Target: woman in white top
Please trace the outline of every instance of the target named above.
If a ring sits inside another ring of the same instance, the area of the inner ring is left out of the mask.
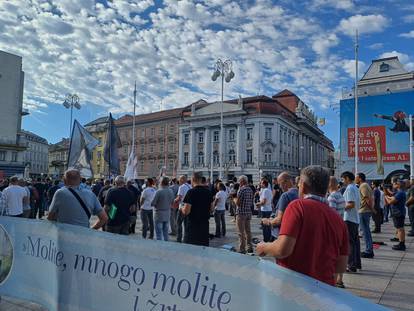
[[[153,200],[156,192],[155,186],[154,188],[155,183],[152,178],[148,178],[147,181],[146,186],[141,195],[140,203],[141,207],[141,211],[140,213],[142,224],[142,235],[144,239],[147,238],[147,232],[149,229],[149,239],[153,239],[154,235],[153,207],[150,205]]]
[[[215,210],[214,213],[215,222],[216,226],[216,230],[215,237],[220,238],[220,237],[224,237],[226,233],[225,214],[225,206],[227,199],[228,196],[225,185],[221,182],[217,184],[217,192],[213,204]]]

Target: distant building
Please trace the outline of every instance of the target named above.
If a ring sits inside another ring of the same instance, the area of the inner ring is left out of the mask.
[[[49,145],[48,159],[49,163],[49,176],[54,177],[61,177],[65,171],[67,167],[68,156],[70,144],[70,139],[64,137],[59,143]]]
[[[409,126],[408,115],[414,115],[414,73],[406,70],[397,57],[391,57],[373,60],[367,71],[358,83],[358,171],[365,173],[368,179],[388,180],[392,176],[397,175],[405,178],[409,178],[409,146],[411,142],[409,135]],[[355,102],[354,89],[344,89],[340,103],[340,171],[355,170]]]
[[[334,149],[332,143],[317,126],[317,118],[297,96],[287,89],[271,97],[257,96],[225,101],[223,106],[224,140],[223,146],[224,176],[225,181],[244,174],[251,180],[257,182],[261,176],[273,177],[283,171],[287,171],[296,176],[302,168],[310,164],[321,165],[333,171],[334,164],[333,155]],[[220,120],[221,102],[214,102],[210,103],[200,100],[185,108],[182,114],[183,121],[180,125],[178,174],[190,174],[194,171],[201,171],[206,176],[219,177],[220,163]]]
[[[23,100],[24,74],[22,70],[22,57],[4,52],[0,51],[0,141],[0,179],[17,174],[23,176],[25,168],[24,161],[24,151],[26,147],[20,136],[22,116],[29,113],[22,108]]]
[[[26,144],[27,148],[24,152],[24,161],[26,169],[25,173],[27,177],[33,178],[48,174],[48,150],[49,146],[47,140],[29,131],[22,130],[20,133],[21,140]]]
[[[135,117],[136,125],[135,143],[136,153],[138,160],[138,178],[143,179],[150,177],[156,177],[163,173],[169,176],[176,176],[178,165],[179,143],[179,126],[182,116],[183,108],[176,108],[147,114],[138,115]],[[132,145],[132,129],[133,117],[130,115],[126,115],[115,121],[123,147],[119,150],[121,173],[124,173],[129,155]]]
[[[108,175],[108,167],[105,163],[103,155],[104,155],[104,148],[106,141],[106,133],[108,125],[108,116],[102,117],[88,123],[84,126],[87,131],[94,137],[99,140],[98,146],[93,150],[92,155],[91,162],[94,178],[103,178]]]

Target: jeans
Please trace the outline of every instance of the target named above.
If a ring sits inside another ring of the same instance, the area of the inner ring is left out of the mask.
[[[164,241],[168,241],[168,230],[169,222],[167,221],[159,222],[161,221],[156,221],[155,223],[156,239],[159,240],[165,239],[164,240]]]
[[[246,243],[249,251],[253,250],[252,242],[251,237],[251,229],[250,225],[251,219],[251,215],[237,215],[236,218],[236,225],[238,230],[239,240],[239,251],[242,252],[246,252]]]
[[[154,237],[154,230],[153,211],[151,210],[147,210],[141,209],[140,216],[141,216],[142,226],[142,235],[144,239],[147,237],[147,232],[149,229],[149,239],[153,239]]]
[[[225,210],[216,210],[214,213],[214,217],[216,226],[216,230],[215,233],[216,237],[219,237],[223,236],[223,238],[226,234],[225,214]]]
[[[43,201],[38,201],[32,206],[31,217],[29,218],[35,219],[37,218],[37,214],[40,220],[44,215]]]
[[[130,226],[129,222],[125,222],[127,223],[117,226],[106,226],[106,231],[109,232],[117,234],[125,235],[129,235],[129,226]]]
[[[177,233],[177,216],[178,208],[171,208],[170,215],[170,223],[171,233],[172,235],[176,235]]]
[[[411,206],[407,208],[408,210],[408,215],[410,220],[411,228],[410,232],[413,233],[414,233],[414,206]]]
[[[269,225],[262,225],[263,237],[263,241],[266,242],[271,242],[272,238],[271,233],[271,226]],[[272,211],[263,211],[261,212],[262,218],[270,218]]]
[[[348,266],[354,268],[361,269],[360,245],[359,234],[358,229],[359,225],[355,223],[349,221],[345,221],[346,225],[347,225],[349,237],[350,247],[350,253],[348,259]]]
[[[389,205],[385,205],[384,208],[384,221],[386,222],[390,221],[389,220],[390,206]]]
[[[365,252],[368,253],[373,253],[373,245],[371,233],[370,228],[370,224],[371,212],[367,212],[363,213],[360,213],[360,221],[361,231],[362,231],[365,242]]]
[[[187,227],[187,218],[182,214],[180,210],[178,210],[177,215],[176,221],[177,227],[177,242],[182,243],[180,242],[185,242],[188,234]],[[183,231],[183,227],[184,225],[184,229]]]

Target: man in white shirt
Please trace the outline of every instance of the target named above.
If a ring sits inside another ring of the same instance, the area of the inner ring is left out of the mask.
[[[147,237],[147,232],[149,229],[149,239],[153,239],[154,235],[153,206],[152,208],[151,202],[153,201],[156,191],[155,186],[155,182],[152,178],[148,178],[147,181],[146,186],[141,195],[140,203],[141,205],[141,212],[140,212],[142,224],[142,235],[145,240]]]
[[[216,227],[215,237],[220,238],[220,237],[224,237],[226,233],[225,214],[225,206],[227,199],[228,195],[224,183],[221,182],[217,184],[217,192],[213,203],[214,209],[214,215]]]
[[[22,178],[20,178],[18,182],[19,186],[23,187],[25,189],[28,199],[26,204],[24,204],[23,209],[23,217],[26,218],[30,218],[31,211],[30,200],[30,191],[25,180]]]
[[[265,218],[270,218],[270,217],[272,213],[272,191],[269,187],[269,183],[268,183],[267,179],[262,179],[261,184],[260,197],[260,201],[255,205],[259,208],[260,206],[262,219]],[[263,235],[263,241],[266,242],[271,242],[271,227],[268,225],[262,225]]]
[[[3,199],[5,210],[5,215],[16,217],[23,217],[23,206],[29,203],[29,198],[27,194],[26,190],[18,185],[18,176],[13,176],[10,180],[10,184],[3,192]]]
[[[183,201],[189,189],[190,190],[191,189],[191,185],[187,182],[187,177],[183,175],[179,177],[179,186],[180,184],[178,191],[177,196],[174,201],[176,204],[178,203],[180,209],[184,206]],[[186,217],[181,212],[177,212],[177,242],[181,243],[182,241],[186,241],[186,237],[187,231],[186,232],[187,224]],[[184,226],[184,235],[183,232],[183,224]]]

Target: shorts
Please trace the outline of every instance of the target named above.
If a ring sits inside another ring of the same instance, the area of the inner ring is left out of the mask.
[[[397,230],[398,229],[404,228],[404,224],[405,218],[404,216],[400,216],[398,217],[392,217],[394,226]]]

